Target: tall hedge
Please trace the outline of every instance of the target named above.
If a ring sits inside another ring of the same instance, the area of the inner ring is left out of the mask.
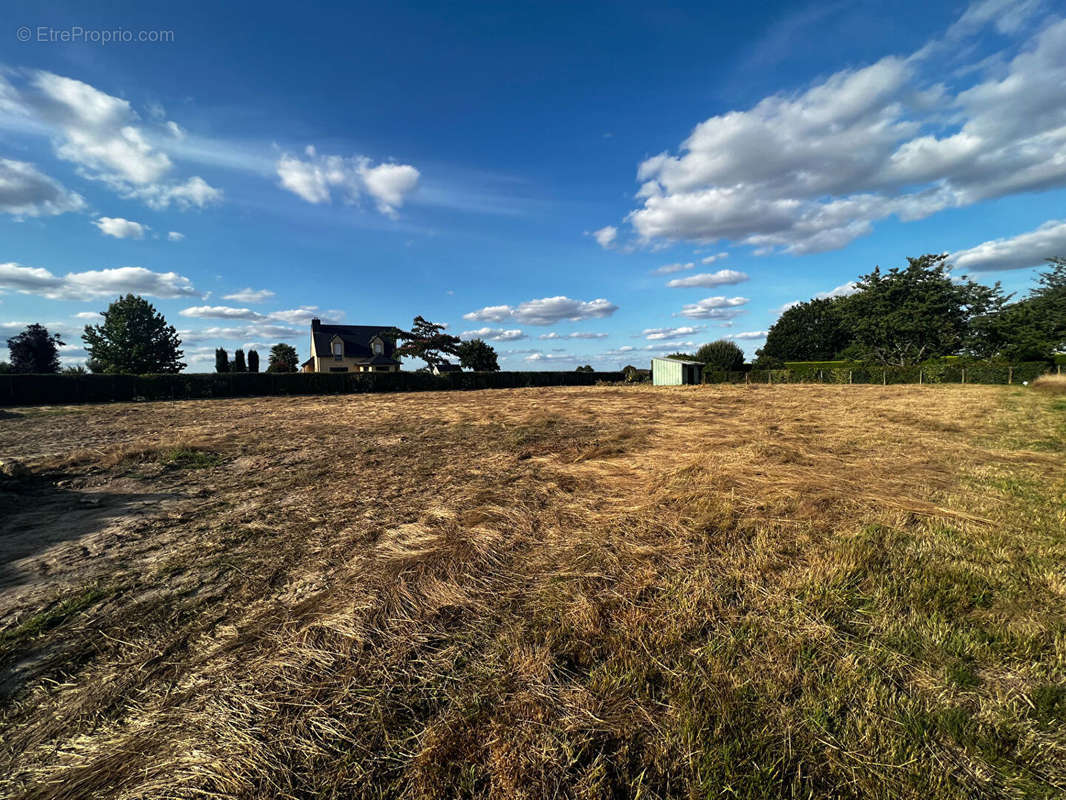
[[[544,386],[591,385],[599,381],[620,382],[624,379],[622,372],[529,372],[462,372],[437,375],[415,372],[375,373],[214,373],[143,375],[88,374],[84,375],[0,375],[0,406],[108,402],[112,401],[189,399],[216,397],[333,394],[408,391],[458,390]]]

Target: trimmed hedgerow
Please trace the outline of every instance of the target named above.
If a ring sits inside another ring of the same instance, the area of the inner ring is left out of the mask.
[[[461,390],[542,386],[591,385],[599,381],[620,382],[625,379],[621,372],[526,372],[466,372],[437,375],[412,372],[380,373],[216,373],[137,375],[90,374],[84,375],[0,375],[0,405],[33,405],[143,400],[162,400],[244,396],[330,394],[406,391]]]

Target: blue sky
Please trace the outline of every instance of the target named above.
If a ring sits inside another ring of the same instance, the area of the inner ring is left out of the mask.
[[[751,353],[787,303],[847,288],[858,274],[926,252],[951,252],[961,272],[1024,293],[1044,258],[1066,251],[1066,21],[1052,0],[980,0],[974,3],[643,3],[291,4],[114,2],[88,13],[76,3],[8,2],[0,38],[0,336],[36,320],[66,335],[65,361],[81,363],[80,328],[120,292],[145,294],[182,332],[190,370],[211,369],[214,349],[289,341],[306,358],[308,319],[406,326],[415,314],[447,323],[451,332],[490,339],[509,369],[615,367],[729,336]]]

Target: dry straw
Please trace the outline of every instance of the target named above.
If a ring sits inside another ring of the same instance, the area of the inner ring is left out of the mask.
[[[0,491],[2,539],[19,542],[0,577],[0,657],[4,666],[0,795],[43,798],[234,797],[880,797],[1051,796],[1066,787],[1063,677],[1066,464],[1061,416],[1041,394],[1002,387],[796,386],[616,387],[186,402],[85,408],[67,414],[18,411],[0,422],[0,451],[31,463],[35,476]]]

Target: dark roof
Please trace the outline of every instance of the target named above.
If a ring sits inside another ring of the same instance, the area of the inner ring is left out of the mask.
[[[393,326],[347,325],[332,325],[320,324],[312,327],[315,351],[319,358],[327,358],[332,355],[331,343],[335,336],[339,336],[344,344],[344,357],[367,360],[363,363],[379,365],[394,365],[398,362],[391,358],[396,346],[381,332],[393,329]],[[380,336],[384,344],[383,355],[375,355],[371,349],[371,340],[376,336]]]

